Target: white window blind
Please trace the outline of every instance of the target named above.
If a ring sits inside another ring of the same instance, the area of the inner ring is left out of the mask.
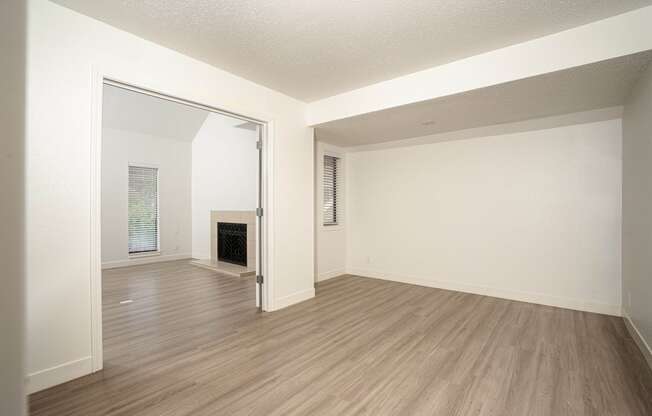
[[[158,251],[159,232],[158,215],[158,169],[149,167],[129,166],[128,188],[128,246],[130,254],[134,254]]]
[[[323,168],[323,225],[338,225],[340,219],[338,206],[340,203],[340,196],[338,192],[338,186],[339,182],[338,171],[340,163],[340,159],[336,157],[328,155],[324,155]]]

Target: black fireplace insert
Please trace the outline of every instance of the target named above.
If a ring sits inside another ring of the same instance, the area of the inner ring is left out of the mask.
[[[218,261],[221,261],[244,266],[247,266],[247,225],[239,223],[217,222],[217,240]]]

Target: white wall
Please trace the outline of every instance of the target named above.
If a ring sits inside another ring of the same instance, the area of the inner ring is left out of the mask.
[[[0,263],[2,287],[0,294],[0,414],[8,416],[19,416],[25,414],[24,375],[24,326],[25,322],[24,305],[24,182],[25,162],[24,158],[25,84],[25,56],[26,12],[24,3],[20,0],[8,0],[0,2],[0,49],[2,53],[2,75],[0,79],[0,125],[2,129],[0,152],[0,188],[2,192],[2,202],[0,202]]]
[[[313,231],[313,134],[304,122],[305,104],[281,94],[96,21],[44,0],[29,0],[28,64],[28,113],[27,162],[30,172],[27,181],[27,244],[28,371],[33,391],[91,372],[91,320],[90,259],[91,157],[90,135],[91,129],[92,75],[94,70],[101,70],[120,80],[163,93],[273,121],[273,156],[274,199],[266,215],[273,234],[273,246],[268,256],[269,271],[276,279],[271,290],[270,308],[277,308],[314,296]]]
[[[326,143],[316,142],[315,149],[315,228],[316,232],[315,251],[315,262],[316,266],[315,281],[321,281],[344,274],[346,270],[346,227],[347,223],[346,212],[346,180],[342,180],[346,174],[346,154],[344,149]],[[335,226],[323,226],[323,159],[325,154],[340,157],[340,173],[338,187],[341,199],[339,201],[338,212],[339,224]]]
[[[129,164],[157,167],[159,175],[159,208],[160,256],[149,260],[160,260],[184,258],[191,258],[191,142],[151,136],[128,131],[103,128],[102,147],[102,257],[103,268],[129,265],[133,260],[142,261],[143,259],[129,259],[128,246],[128,168]]]
[[[348,219],[347,270],[356,274],[591,311],[619,314],[621,275],[621,120],[600,122],[472,139],[348,154]]]
[[[257,132],[237,127],[242,121],[212,113],[208,116],[192,142],[192,257],[202,259],[210,259],[210,210],[255,210],[258,205],[257,196],[258,152],[256,148]]]
[[[649,67],[626,102],[623,121],[623,311],[637,329],[644,342],[639,344],[643,351],[647,350],[647,360],[652,365],[652,302],[652,136],[652,67]]]

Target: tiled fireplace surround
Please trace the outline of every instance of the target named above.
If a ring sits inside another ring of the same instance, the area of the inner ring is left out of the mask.
[[[239,223],[246,224],[247,228],[247,269],[255,269],[256,255],[256,220],[255,211],[211,211],[210,219],[211,235],[210,233],[211,255],[211,263],[218,263],[217,249],[218,251],[217,232],[217,222]]]

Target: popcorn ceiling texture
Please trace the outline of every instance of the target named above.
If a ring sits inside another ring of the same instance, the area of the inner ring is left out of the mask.
[[[532,0],[410,0],[338,0],[324,1],[288,0],[281,2],[270,0],[126,0],[117,1],[91,0],[53,0],[55,2],[268,87],[308,102],[462,58],[560,31],[652,4],[652,0],[552,0],[548,1]]]

